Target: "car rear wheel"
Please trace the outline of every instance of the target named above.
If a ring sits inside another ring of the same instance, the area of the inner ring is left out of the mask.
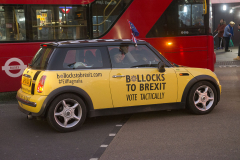
[[[212,111],[214,108],[216,104],[217,100],[217,93],[215,88],[210,82],[204,81],[203,81],[196,83],[191,89],[188,97],[188,101],[187,103],[189,111],[195,114],[206,114]]]
[[[47,118],[48,122],[52,127],[58,131],[62,132],[66,132],[73,131],[79,128],[84,122],[86,118],[86,107],[82,99],[79,97],[73,94],[65,94],[58,96],[52,103],[47,114]]]

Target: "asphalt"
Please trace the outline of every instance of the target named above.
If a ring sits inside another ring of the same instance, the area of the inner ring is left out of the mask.
[[[15,97],[17,92],[0,93],[0,159],[6,160],[25,159],[86,159],[97,160],[100,156],[100,160],[131,160],[135,159],[144,160],[146,159],[151,160],[167,159],[176,160],[188,159],[235,160],[240,160],[240,104],[240,65],[224,65],[225,60],[229,62],[237,56],[237,47],[230,52],[224,52],[220,50],[216,50],[217,60],[218,65],[216,65],[215,70],[222,86],[222,91],[221,100],[212,112],[206,115],[192,115],[184,110],[151,112],[130,115],[112,116],[93,118],[88,118],[80,130],[73,132],[64,134],[56,132],[48,125],[46,121],[27,120],[25,115],[18,111]],[[109,142],[109,136],[119,123],[127,117],[131,117],[127,121],[119,130],[113,138]],[[100,148],[104,144],[104,151]],[[106,145],[106,140],[110,143]]]
[[[204,115],[193,115],[183,111],[173,111],[169,112],[165,111],[138,114],[134,114],[122,128],[101,157],[100,160],[120,160],[147,159],[152,160],[167,159],[176,160],[197,159],[209,159],[224,160],[228,159],[235,160],[240,159],[240,115],[240,91],[239,93],[240,87],[240,68],[230,68],[215,68],[215,72],[219,78],[222,85],[222,91],[221,100],[214,110],[210,114]]]
[[[224,52],[224,50],[215,50],[217,62],[223,62],[215,68],[215,72],[220,80],[222,87],[222,91],[221,100],[214,110],[210,114],[201,116],[191,115],[184,111],[176,111],[166,112],[166,111],[146,113],[134,114],[122,128],[115,138],[101,157],[100,160],[108,160],[113,159],[117,160],[123,159],[127,160],[134,159],[201,159],[240,159],[240,130],[239,128],[240,120],[239,116],[240,112],[240,91],[239,93],[240,87],[240,70],[239,66],[223,65],[226,61],[231,62],[237,55],[238,51],[238,47],[233,47],[229,49],[233,52]]]
[[[20,159],[28,160],[49,160],[47,159],[56,160],[80,160],[87,160],[91,159],[94,155],[100,156],[103,152],[96,154],[100,147],[106,140],[117,125],[124,119],[130,115],[110,116],[101,117],[93,118],[88,118],[85,122],[83,126],[77,131],[68,133],[60,133],[55,131],[48,125],[47,121],[35,120],[27,120],[26,115],[20,112],[17,107],[16,103],[11,101],[4,104],[0,104],[0,160],[22,160]]]

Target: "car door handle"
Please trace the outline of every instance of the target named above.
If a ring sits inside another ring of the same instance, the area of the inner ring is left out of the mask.
[[[114,75],[111,77],[116,78],[125,77],[125,75]]]

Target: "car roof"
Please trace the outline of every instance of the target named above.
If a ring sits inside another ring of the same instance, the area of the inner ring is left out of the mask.
[[[76,40],[60,41],[56,42],[46,43],[41,44],[41,46],[43,46],[48,47],[46,46],[58,47],[62,48],[63,47],[84,47],[89,46],[87,47],[94,46],[99,46],[116,45],[134,45],[135,43],[130,39],[88,39],[84,40]],[[146,41],[142,40],[137,40],[137,44],[146,44]]]

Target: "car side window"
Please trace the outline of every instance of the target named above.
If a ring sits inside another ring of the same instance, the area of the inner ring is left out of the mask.
[[[108,48],[111,60],[112,66],[112,68],[128,68],[147,67],[157,67],[157,66],[160,61],[159,57],[145,45],[140,45],[136,46],[132,45],[122,45],[118,46],[109,46]]]
[[[71,49],[67,51],[65,58],[63,62],[63,68],[70,68],[74,69],[79,68],[99,68],[103,67],[102,56],[101,50],[97,48],[81,48],[77,49]]]

